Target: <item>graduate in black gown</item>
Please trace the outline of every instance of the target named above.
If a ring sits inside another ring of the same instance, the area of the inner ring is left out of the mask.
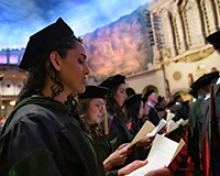
[[[144,102],[142,98],[140,97],[143,95],[139,94],[134,94],[125,100],[124,106],[125,108],[125,113],[128,119],[129,119],[129,123],[127,123],[128,128],[130,131],[134,136],[137,135],[137,134],[142,127],[145,122],[146,122],[146,117],[145,119],[143,115],[144,111]],[[140,159],[146,159],[149,152],[149,148],[145,147],[138,147],[136,148],[137,158]],[[150,140],[149,145],[151,142]],[[153,141],[153,138],[152,139]]]
[[[165,119],[167,115],[166,111],[167,101],[166,102],[165,97],[159,96],[158,97],[158,102],[155,106],[156,111],[157,110],[159,118],[161,119]]]
[[[219,150],[220,146],[220,108],[219,109],[220,101],[220,78],[218,78],[216,82],[211,85],[213,85],[210,98],[211,103],[210,112],[210,122],[211,120],[210,126],[209,135],[211,139],[210,141],[211,157],[211,170],[213,175],[215,176],[220,175],[220,154]],[[216,31],[208,36],[206,39],[208,43],[212,44],[214,48],[217,52],[219,55],[220,51],[220,31]]]
[[[101,176],[105,175],[103,165],[98,162],[93,142],[89,136],[82,131],[79,118],[75,110],[76,102],[73,97],[75,93],[83,93],[85,89],[86,78],[89,73],[89,69],[86,63],[87,54],[81,40],[75,37],[74,33],[66,23],[60,17],[56,22],[31,36],[19,67],[29,72],[29,76],[19,96],[17,104],[8,119],[4,127],[0,136],[0,176],[64,176]]]
[[[86,86],[86,90],[83,94],[79,94],[78,98],[79,100],[77,105],[79,112],[80,116],[83,120],[86,126],[87,132],[94,140],[96,144],[97,156],[101,163],[103,163],[106,173],[106,175],[126,175],[130,173],[139,167],[140,167],[147,163],[146,161],[136,161],[125,167],[118,169],[113,170],[114,167],[123,165],[126,161],[127,157],[130,152],[130,150],[124,147],[129,144],[122,144],[116,151],[112,152],[110,144],[108,142],[106,134],[102,134],[100,125],[99,124],[102,115],[105,114],[106,109],[105,108],[105,97],[108,91],[106,88],[98,86]]]
[[[195,175],[206,175],[206,168],[205,163],[207,159],[206,155],[204,155],[205,147],[206,147],[205,142],[207,141],[208,144],[208,137],[207,139],[208,133],[205,132],[207,132],[209,128],[209,117],[210,93],[210,88],[211,82],[215,79],[219,77],[219,72],[212,72],[208,74],[206,74],[197,79],[191,86],[192,89],[195,90],[200,97],[191,107],[190,112],[188,126],[189,124],[188,133],[188,154],[194,164],[195,171]]]
[[[144,103],[141,97],[143,95],[139,94],[135,94],[126,99],[124,104],[125,108],[125,110],[127,117],[128,118],[130,123],[129,124],[129,129],[133,135],[136,135],[139,131],[143,125],[145,121],[143,118],[144,108]]]
[[[146,98],[146,102],[150,108],[150,110],[148,116],[150,122],[154,124],[154,126],[157,126],[160,120],[159,115],[158,117],[158,113],[155,107],[158,102],[158,98],[154,90],[151,90],[147,91],[144,95],[145,100]]]
[[[129,120],[125,114],[125,112],[123,108],[124,102],[126,100],[127,96],[126,91],[125,76],[119,75],[115,75],[108,78],[101,83],[100,86],[106,87],[109,89],[109,93],[106,100],[106,104],[108,113],[108,117],[109,133],[108,139],[110,143],[113,150],[114,151],[122,144],[131,142],[134,136],[129,130],[127,126],[127,124]],[[151,141],[147,136],[137,143],[137,145],[141,146],[145,146],[150,144],[148,143],[151,142]],[[133,157],[130,157],[131,161],[137,158]],[[101,124],[103,128],[103,123],[101,123]]]
[[[190,102],[186,101],[184,103],[184,101],[181,95],[178,95],[174,97],[174,101],[176,101],[177,108],[176,111],[175,116],[176,114],[175,119],[177,121],[181,119],[181,118],[185,120],[188,119],[189,111],[189,105],[188,103]]]

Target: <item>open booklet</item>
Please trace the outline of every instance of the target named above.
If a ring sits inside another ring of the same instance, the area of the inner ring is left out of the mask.
[[[172,120],[171,119],[168,123],[167,121],[167,125],[166,134],[170,133],[178,128],[179,126],[177,123]]]
[[[167,121],[168,122],[174,118],[175,116],[176,115],[169,110],[167,110],[166,122]]]
[[[186,120],[180,119],[179,121],[175,122],[172,120],[168,121],[167,124],[166,134],[170,133],[177,129],[178,128],[180,127],[178,126],[184,126],[188,124],[188,119]]]
[[[169,165],[173,160],[176,156],[181,150],[185,144],[184,140],[182,138],[179,143],[173,141],[161,135],[157,134],[153,142],[153,144],[149,154],[147,158],[148,162],[148,164],[132,172],[131,174],[127,175],[128,176],[143,176],[151,171],[162,168],[166,166],[168,167]]]
[[[126,148],[128,148],[132,146],[142,139],[142,138],[146,136],[146,134],[152,131],[155,127],[150,121],[146,121],[142,127],[134,138],[130,144],[125,147]]]
[[[156,135],[159,131],[165,127],[166,123],[166,121],[162,119],[156,127],[149,121],[146,121],[142,127],[134,138],[130,144],[125,147],[126,148],[128,148],[132,146],[142,139],[144,137],[147,135],[147,136],[152,137]]]
[[[177,129],[177,127],[178,129],[180,125],[183,126],[187,125],[188,123],[188,118],[187,120],[183,120],[182,118],[179,120],[175,122],[174,123],[173,119],[175,116],[175,114],[169,111],[167,111],[166,122],[167,120],[167,125],[166,134],[170,133]]]
[[[188,124],[188,119],[185,120],[181,118],[181,119],[176,122],[179,126],[180,125],[184,126]]]
[[[167,122],[163,119],[161,119],[159,123],[154,129],[152,129],[154,130],[149,133],[147,133],[148,138],[149,137],[153,137],[154,136],[159,132],[166,126]]]

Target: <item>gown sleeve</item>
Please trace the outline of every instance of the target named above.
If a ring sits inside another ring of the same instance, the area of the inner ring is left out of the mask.
[[[42,130],[39,126],[39,124],[32,120],[32,116],[37,116],[32,114],[29,119],[25,121],[21,120],[13,125],[14,128],[8,127],[12,129],[7,129],[4,134],[1,135],[0,142],[0,175],[3,176],[9,175],[10,176],[31,176],[38,175],[47,176],[45,175],[61,176],[61,175],[54,161],[52,153],[48,151],[47,147],[46,147]]]

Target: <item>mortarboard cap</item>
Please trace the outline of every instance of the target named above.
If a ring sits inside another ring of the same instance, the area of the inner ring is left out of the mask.
[[[126,87],[126,92],[128,97],[135,94],[135,92],[133,88],[129,87],[127,89]]]
[[[63,39],[66,38],[74,36],[74,34],[70,27],[61,19],[63,18],[59,18],[56,22],[48,26],[40,31],[36,33],[31,36],[27,45],[21,62],[19,66],[21,68],[25,70],[27,70],[33,66],[37,61],[37,55],[41,54],[50,43],[58,41]]]
[[[119,74],[112,76],[103,81],[99,86],[105,87],[111,89],[112,89],[119,86],[120,84],[125,83],[125,76],[123,76]]]
[[[174,97],[174,101],[177,101],[180,97],[181,99],[181,95],[177,94],[179,95],[177,95]]]
[[[124,103],[127,108],[131,107],[133,104],[137,102],[142,100],[141,95],[142,94],[133,94],[135,95],[131,95],[130,97],[126,99]]]
[[[105,99],[106,96],[109,91],[110,90],[104,87],[98,86],[94,86],[90,85],[92,86],[86,86],[86,90],[83,94],[79,94],[78,99],[94,98],[101,98]]]
[[[176,101],[174,100],[172,100],[167,103],[167,108],[168,108],[176,104]]]
[[[164,101],[164,97],[160,96],[158,96],[158,103],[160,103],[163,99]]]
[[[209,35],[206,39],[208,43],[212,44],[215,49],[220,49],[220,30],[218,31],[213,33]]]
[[[155,106],[155,109],[159,112],[165,111],[165,108],[157,106]]]
[[[204,87],[209,85],[210,83],[211,85],[212,80],[218,78],[219,76],[219,72],[217,71],[215,72],[210,72],[212,73],[205,74],[196,80],[191,86],[192,89],[197,90]]]
[[[193,97],[197,99],[198,95],[196,90],[192,89],[187,93],[189,94],[193,96]]]

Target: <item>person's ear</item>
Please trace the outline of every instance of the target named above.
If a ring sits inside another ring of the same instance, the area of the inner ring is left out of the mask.
[[[49,58],[51,63],[56,70],[59,71],[61,70],[61,59],[62,59],[59,54],[55,51],[54,51],[50,53]]]

